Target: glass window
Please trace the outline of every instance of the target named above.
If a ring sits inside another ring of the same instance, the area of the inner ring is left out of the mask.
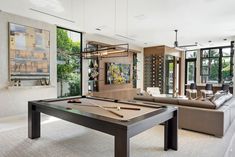
[[[205,66],[207,67],[202,67],[202,74],[205,75],[209,75],[209,67]]]
[[[81,57],[80,59],[81,46],[82,42],[81,41],[81,33],[61,28],[57,28],[57,87],[57,93],[58,97],[65,97],[72,96],[81,95]]]
[[[210,60],[209,69],[209,75],[208,82],[211,83],[219,83],[219,69],[218,71],[219,67],[219,58],[213,58]]]
[[[231,56],[231,48],[223,48],[222,51],[222,56]]]
[[[203,50],[202,53],[202,57],[205,58],[209,57],[209,50]]]
[[[232,67],[233,62],[232,59],[233,57],[231,51],[231,47],[219,47],[221,48],[206,49],[202,50],[201,53],[201,69],[202,83],[224,83],[222,82],[231,83],[232,81]]]
[[[186,51],[186,59],[195,58],[196,58],[197,51]]]
[[[220,56],[219,51],[219,49],[211,49],[209,52],[209,56],[212,57],[219,57]]]
[[[196,79],[196,62],[197,54],[197,50],[189,50],[191,51],[187,51],[185,52],[186,64],[186,75],[185,79],[187,80],[185,80],[186,84],[188,84],[195,83]]]
[[[190,84],[195,82],[195,71],[196,67],[194,66],[196,66],[196,62],[194,61],[190,61],[192,62],[187,62],[187,84]]]
[[[231,74],[231,57],[223,57],[222,60],[222,80],[226,82],[228,82],[229,80],[229,83],[232,79]]]
[[[203,59],[202,62],[202,66],[209,66],[209,59]]]

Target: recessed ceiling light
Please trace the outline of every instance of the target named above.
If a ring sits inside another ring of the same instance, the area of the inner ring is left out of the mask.
[[[146,45],[149,44],[145,42],[144,44]]]
[[[210,43],[213,41],[210,41],[212,40],[208,41]]]
[[[45,0],[30,0],[31,4],[32,4],[36,7],[38,7],[48,9],[58,13],[62,12],[66,11],[65,10],[63,6],[59,0],[49,0],[51,1]]]
[[[227,41],[226,37],[225,39],[222,40]]]
[[[101,29],[99,28],[97,28],[94,30],[101,31]]]

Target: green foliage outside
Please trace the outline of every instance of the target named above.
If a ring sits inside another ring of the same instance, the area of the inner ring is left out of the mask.
[[[195,69],[194,62],[189,62],[188,65],[188,72],[187,73],[188,77],[187,81],[194,82],[194,78],[195,72],[194,71]]]
[[[219,49],[214,49],[210,51],[208,50],[204,50],[203,52],[203,56],[206,57],[210,56],[215,58],[208,58],[209,62],[209,64],[205,62],[203,62],[203,66],[210,71],[209,72],[208,80],[214,83],[219,83],[219,73],[223,74],[222,75],[222,77],[220,78],[222,82],[224,81],[228,82],[232,81],[232,77],[230,72],[231,70],[231,62],[230,64],[231,59],[230,55],[230,50],[226,51],[221,56],[219,53]],[[218,66],[220,65],[219,62],[220,59],[222,59],[221,71],[219,71],[220,67]],[[206,60],[205,58],[204,60]]]
[[[224,57],[223,59],[222,57],[222,66],[223,64],[222,69],[222,77],[223,81],[229,81],[231,78],[230,70],[231,72],[230,59],[232,58],[228,57]]]
[[[219,68],[219,59],[217,58],[215,59],[212,60],[214,61],[211,61],[210,71],[209,80],[214,81],[218,81],[218,76],[219,72],[218,74],[219,70],[218,72]]]
[[[68,33],[68,31],[63,29],[58,28],[57,31],[57,79],[59,83],[60,81],[60,91],[61,95],[59,97],[73,96],[77,95],[81,95],[81,88],[80,69],[80,59],[79,55],[73,55],[80,52],[80,42],[73,42],[71,38],[69,38]],[[68,93],[64,93],[63,91],[63,87],[65,83],[68,83],[69,85]]]

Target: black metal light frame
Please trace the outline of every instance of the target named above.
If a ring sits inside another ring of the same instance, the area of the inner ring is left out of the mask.
[[[129,56],[129,44],[125,44],[109,45],[101,46],[97,44],[86,44],[86,47],[85,47],[83,52],[81,53],[82,57],[82,58],[87,59],[91,59],[98,58],[102,59],[103,58],[110,58],[121,57],[125,57]],[[119,55],[114,55],[114,54],[118,54]],[[90,45],[92,46],[89,46]],[[106,51],[108,52],[105,52]],[[105,53],[107,54],[104,54]],[[123,53],[125,54],[122,54]],[[123,55],[120,55],[121,54]]]

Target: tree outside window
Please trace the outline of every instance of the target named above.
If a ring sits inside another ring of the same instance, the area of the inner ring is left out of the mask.
[[[61,28],[57,28],[57,71],[58,97],[65,97],[70,96],[81,95],[81,61],[80,57],[81,47],[81,33]]]
[[[233,75],[232,70],[232,66],[233,62],[232,61],[233,55],[231,51],[231,47],[221,47],[219,48],[203,49],[201,52],[201,69],[202,83],[232,83],[232,79]]]

